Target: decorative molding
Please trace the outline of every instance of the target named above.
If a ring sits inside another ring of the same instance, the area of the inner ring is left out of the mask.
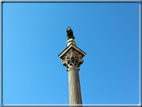
[[[61,52],[58,56],[62,59],[64,59],[65,55],[72,49],[77,50],[75,51],[79,52],[79,54],[81,54],[83,58],[86,54],[85,52],[84,52],[76,46],[74,44],[70,44],[66,49],[63,49],[65,50]]]
[[[61,61],[64,67],[65,65],[67,67],[67,71],[71,68],[73,67],[79,71],[80,69],[79,68],[81,64],[83,64],[84,59],[83,61],[82,56],[79,52],[78,52],[73,49],[71,49],[71,50],[67,52],[63,59],[63,61]]]

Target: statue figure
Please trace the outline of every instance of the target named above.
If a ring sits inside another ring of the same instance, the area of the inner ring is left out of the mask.
[[[67,32],[67,36],[68,40],[72,38],[72,39],[76,39],[75,38],[73,35],[73,29],[72,31],[71,27],[68,27],[66,31]]]

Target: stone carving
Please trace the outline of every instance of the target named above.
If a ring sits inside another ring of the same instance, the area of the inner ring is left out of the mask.
[[[68,27],[66,31],[67,32],[67,36],[68,40],[72,38],[72,39],[76,39],[75,38],[73,35],[73,29],[72,31],[71,27]]]
[[[77,68],[78,72],[80,69],[79,68],[82,63],[83,65],[83,61],[84,61],[81,57],[83,56],[76,51],[72,50],[69,51],[71,52],[68,52],[64,58],[64,59],[65,60],[61,61],[64,67],[65,65],[67,67],[67,71],[72,67],[74,66],[76,70]]]

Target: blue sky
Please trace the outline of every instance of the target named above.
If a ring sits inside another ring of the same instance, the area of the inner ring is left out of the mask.
[[[4,3],[3,6],[3,103],[6,104],[69,104],[68,74],[67,68],[62,65],[61,60],[58,56],[66,47],[67,38],[66,33],[66,28],[70,25],[73,31],[78,47],[85,52],[84,62],[81,66],[79,71],[81,88],[82,100],[83,104],[139,104],[139,3]]]

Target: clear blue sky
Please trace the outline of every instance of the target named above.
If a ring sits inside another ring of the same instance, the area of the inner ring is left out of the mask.
[[[73,30],[77,46],[85,52],[84,62],[81,66],[79,71],[81,88],[82,98],[83,104],[139,104],[139,3],[4,3],[3,6],[3,100],[4,104],[69,104],[68,74],[65,67],[61,64],[61,60],[58,56],[66,47],[67,38],[66,33],[66,29],[69,25]]]

